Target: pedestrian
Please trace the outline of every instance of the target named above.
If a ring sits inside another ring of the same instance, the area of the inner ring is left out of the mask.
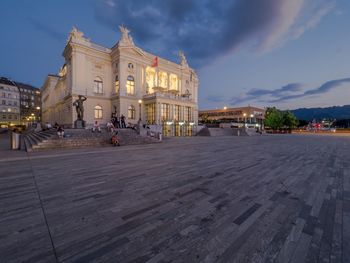
[[[122,128],[126,128],[126,126],[125,119],[126,119],[124,115],[122,113],[121,118],[121,126]]]
[[[63,138],[64,136],[64,129],[60,126],[58,126],[57,130],[57,134],[59,138]]]
[[[111,119],[111,122],[114,126],[115,128],[116,119],[115,121],[115,116],[114,113]]]
[[[93,124],[92,132],[95,132],[96,130],[100,133],[101,133],[101,129],[99,124],[98,121],[95,121],[94,126]]]
[[[118,116],[117,115],[114,119],[114,127],[116,128],[120,128],[120,121]]]
[[[109,121],[109,123],[108,121],[106,127],[107,125],[107,131],[110,132],[113,130],[114,130],[114,126],[112,122],[113,121]]]

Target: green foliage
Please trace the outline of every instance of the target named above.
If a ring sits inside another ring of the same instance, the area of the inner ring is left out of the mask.
[[[266,126],[274,130],[278,130],[278,129],[282,128],[283,124],[283,116],[280,110],[279,110],[274,107],[270,108],[267,108],[265,116],[265,126]]]
[[[291,129],[297,126],[298,125],[298,121],[292,112],[288,111],[282,111],[273,107],[269,108],[267,108],[265,116],[265,126],[270,128],[274,130],[278,130],[282,128],[286,128]]]
[[[297,119],[293,113],[289,111],[285,111],[282,113],[283,117],[283,126],[287,127],[289,129],[295,128],[298,124],[298,120]]]

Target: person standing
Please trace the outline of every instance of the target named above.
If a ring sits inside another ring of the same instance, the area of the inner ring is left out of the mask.
[[[115,116],[114,123],[114,127],[116,128],[120,128],[120,121],[118,116]]]
[[[122,128],[126,128],[125,119],[125,117],[122,113],[121,118],[121,126]]]

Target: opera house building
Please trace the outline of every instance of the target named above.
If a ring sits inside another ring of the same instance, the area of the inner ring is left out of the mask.
[[[120,26],[121,38],[111,49],[96,44],[87,39],[84,34],[75,28],[70,33],[63,54],[65,62],[57,75],[48,75],[43,86],[42,95],[42,114],[43,122],[57,123],[66,127],[73,127],[78,115],[73,104],[80,94],[88,99],[83,103],[84,111],[83,117],[87,128],[92,126],[95,121],[99,122],[102,126],[108,122],[112,116],[126,116],[126,123],[135,124],[141,120],[142,124],[157,126],[163,130],[163,134],[167,136],[185,136],[192,135],[195,131],[198,120],[198,90],[199,80],[194,70],[190,68],[183,53],[179,51],[179,64],[169,61],[147,52],[136,46],[127,28]]]

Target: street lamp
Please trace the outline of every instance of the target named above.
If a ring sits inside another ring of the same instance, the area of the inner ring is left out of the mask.
[[[39,123],[41,119],[40,116],[41,118],[40,112],[40,108],[41,110],[40,106],[38,106],[36,107],[37,113],[37,119]]]
[[[244,113],[243,112],[244,120],[244,128],[246,125],[246,115],[248,114]]]
[[[255,116],[252,114],[250,114],[250,122],[252,125],[252,118]]]
[[[140,100],[142,99],[138,100],[139,106],[139,122],[141,122],[141,108],[142,100]]]
[[[226,108],[228,107],[224,106],[224,110],[228,109]]]

